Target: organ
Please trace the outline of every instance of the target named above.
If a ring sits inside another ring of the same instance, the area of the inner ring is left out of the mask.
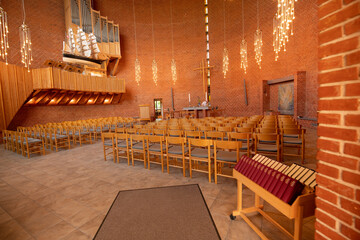
[[[297,240],[301,238],[303,217],[304,218],[314,215],[315,205],[316,171],[294,163],[290,166],[278,162],[261,155],[257,154],[252,158],[243,155],[240,160],[233,170],[233,176],[237,181],[237,209],[229,216],[233,221],[238,215],[263,239],[268,239],[251,221],[246,215],[247,213],[258,212],[265,218],[290,237]],[[270,217],[267,213],[263,211],[263,206],[260,202],[260,198],[264,200],[290,219],[294,219],[294,233],[292,234]],[[242,208],[242,188],[243,184],[255,193],[255,201],[254,206],[247,208]]]

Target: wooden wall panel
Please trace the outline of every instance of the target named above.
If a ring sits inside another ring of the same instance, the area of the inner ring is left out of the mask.
[[[33,85],[32,74],[28,72],[26,68],[21,67],[13,65],[7,65],[1,61],[0,63],[0,121],[0,130],[6,129],[9,124],[16,113],[21,107],[33,90]]]

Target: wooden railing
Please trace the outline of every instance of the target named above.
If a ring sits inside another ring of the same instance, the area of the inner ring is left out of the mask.
[[[125,93],[125,80],[113,77],[98,77],[85,75],[78,73],[72,72],[68,72],[60,69],[49,67],[50,68],[33,69],[32,71],[33,85],[34,89],[58,89],[80,91],[98,92],[119,93]]]
[[[47,89],[58,89],[76,91],[96,92],[119,93],[125,93],[125,80],[113,77],[95,77],[83,75],[78,73],[70,72],[55,68],[48,68],[32,69],[29,73],[26,68],[10,64],[8,65],[0,61],[0,131],[7,128],[14,116],[34,90]]]

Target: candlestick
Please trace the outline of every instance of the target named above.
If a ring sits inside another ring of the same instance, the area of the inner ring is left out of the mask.
[[[188,96],[189,96],[189,105],[191,101],[191,100],[190,96],[190,92]]]

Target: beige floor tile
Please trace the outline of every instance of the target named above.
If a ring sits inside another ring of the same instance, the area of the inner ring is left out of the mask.
[[[9,220],[11,221],[4,222],[0,224],[0,239],[1,239],[8,240],[6,239],[22,240],[31,239],[31,235],[25,231],[22,227],[13,220]]]
[[[63,238],[60,240],[85,240],[92,239],[91,237],[85,234],[78,230],[76,230],[67,235]]]
[[[64,221],[61,221],[55,225],[40,232],[36,234],[36,238],[39,240],[43,240],[54,239],[52,240],[60,239],[74,231],[75,231],[75,228],[69,224]]]
[[[30,233],[33,235],[35,235],[40,232],[52,227],[57,224],[64,220],[61,219],[53,213],[44,214],[46,213],[43,214],[31,220],[32,221],[27,221],[22,219],[18,219],[20,224]]]
[[[94,237],[103,220],[105,216],[106,215],[99,215],[97,216],[80,227],[79,226],[79,230],[88,235],[91,237]]]

